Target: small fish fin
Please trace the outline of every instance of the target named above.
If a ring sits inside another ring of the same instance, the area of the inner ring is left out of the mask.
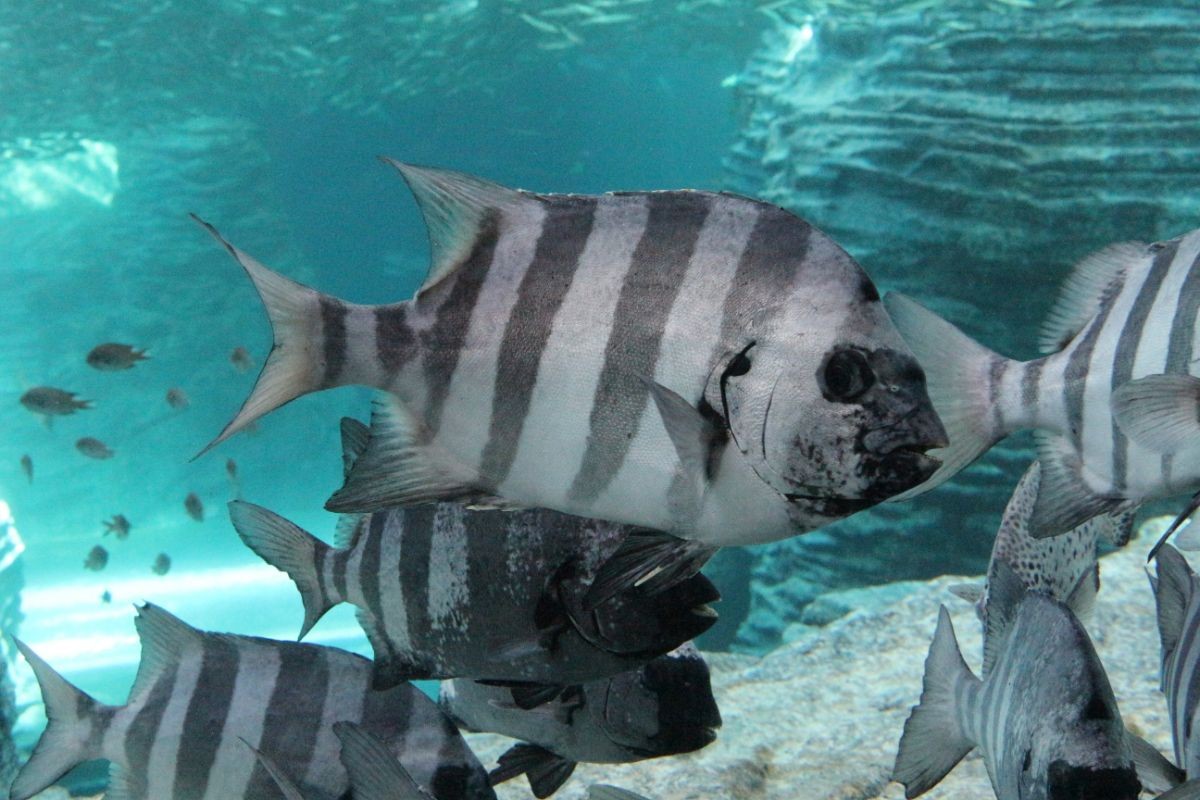
[[[368,426],[360,421],[351,417],[342,417],[340,421],[340,429],[343,465],[343,478],[348,477],[354,462],[366,449],[370,434]]]
[[[129,772],[119,764],[115,762],[109,762],[108,785],[103,796],[105,800],[137,800],[138,796],[130,782]]]
[[[1185,507],[1165,530],[1147,554],[1147,563],[1154,559],[1159,551],[1177,530],[1185,524],[1200,507],[1200,492],[1196,492]],[[1186,537],[1189,544],[1195,538],[1195,532],[1190,536]],[[1184,545],[1183,550],[1194,549]],[[1185,539],[1181,534],[1180,539]]]
[[[926,373],[928,393],[948,435],[949,447],[931,450],[930,455],[941,460],[942,464],[930,479],[914,488],[893,497],[889,501],[907,500],[931,490],[951,478],[1011,431],[997,427],[988,388],[990,367],[997,360],[1018,366],[979,344],[950,323],[906,296],[892,291],[885,299],[886,307],[893,321]]]
[[[489,217],[507,208],[536,201],[531,195],[463,173],[402,163],[383,156],[383,161],[399,171],[412,191],[426,223],[431,247],[431,265],[429,273],[418,292],[418,296],[434,287],[466,261]]]
[[[303,639],[321,617],[331,608],[344,600],[332,586],[327,591],[323,586],[317,571],[317,565],[333,555],[330,548],[311,534],[273,512],[252,503],[234,500],[228,504],[231,521],[241,540],[268,564],[284,572],[293,580],[300,594],[304,609],[304,618],[298,639]]]
[[[1168,790],[1183,783],[1187,774],[1172,763],[1152,744],[1143,738],[1128,731],[1129,739],[1138,778],[1144,790],[1157,794]]]
[[[333,724],[334,732],[341,742],[340,758],[348,773],[352,794],[355,800],[433,800],[432,796],[416,782],[387,746],[375,736],[354,723],[343,721]]]
[[[1200,524],[1193,524],[1189,522],[1178,535],[1175,539],[1175,545],[1177,549],[1187,552],[1192,552],[1200,550]],[[1200,503],[1200,494],[1193,497],[1193,502]],[[1189,508],[1190,513],[1196,509]]]
[[[602,784],[594,784],[588,788],[587,800],[648,800],[648,798],[636,793],[619,787]]]
[[[984,592],[984,586],[980,583],[977,582],[973,583],[965,583],[953,584],[948,587],[950,593],[967,602],[973,604],[977,603],[983,598]]]
[[[99,747],[88,745],[102,737],[88,735],[94,725],[101,724],[100,711],[107,708],[68,682],[19,639],[13,638],[14,643],[34,672],[41,692],[48,724],[37,742],[29,759],[19,771],[11,786],[11,800],[26,800],[47,788],[72,768],[81,762],[102,757]]]
[[[498,758],[498,766],[489,773],[490,783],[494,786],[523,774],[527,776],[534,795],[538,798],[547,798],[554,794],[570,776],[575,768],[576,762],[563,758],[540,746],[524,743],[520,743],[512,747]]]
[[[411,505],[430,501],[458,499],[479,494],[477,476],[434,445],[421,443],[426,437],[422,426],[398,400],[389,395],[374,400],[369,440],[366,448],[354,463],[344,485],[325,504],[326,509],[335,512],[370,512],[393,506]]]
[[[639,587],[650,594],[665,590],[695,575],[718,549],[695,541],[648,529],[637,529],[630,532],[616,552],[599,568],[583,600],[584,611],[591,611],[619,593]]]
[[[975,746],[960,729],[955,706],[956,687],[963,681],[977,681],[962,658],[949,614],[945,606],[941,606],[936,632],[925,663],[922,695],[905,722],[892,777],[906,787],[906,798],[914,798],[936,785]]]
[[[1158,795],[1157,800],[1200,800],[1200,779],[1193,779],[1177,786],[1162,794]]]
[[[1123,548],[1131,539],[1135,530],[1135,524],[1138,508],[1135,506],[1125,511],[1114,514],[1102,515],[1096,519],[1098,537],[1106,541],[1115,548]]]
[[[254,747],[244,738],[238,737],[254,754],[259,763],[273,780],[286,800],[306,800],[291,777],[272,759]]]
[[[211,225],[193,214],[192,218],[220,243],[248,274],[264,305],[273,331],[274,343],[254,387],[238,412],[222,431],[192,459],[198,458],[223,441],[271,411],[303,395],[326,387],[321,384],[323,370],[317,362],[311,346],[313,339],[321,335],[321,293],[274,272],[231,244]]]
[[[987,676],[999,655],[1001,645],[1016,615],[1017,608],[1028,590],[1013,568],[1005,560],[997,559],[990,567],[986,590],[986,604],[984,617],[982,673]]]
[[[148,691],[161,673],[176,664],[185,650],[193,647],[200,648],[204,634],[158,606],[149,603],[138,606],[134,622],[141,646],[141,657],[135,679],[129,695],[131,700],[141,696],[143,692]]]
[[[1082,478],[1083,465],[1077,452],[1065,437],[1040,430],[1034,432],[1042,473],[1040,486],[1033,510],[1027,523],[1030,536],[1036,539],[1042,539],[1066,533],[1100,514],[1112,514],[1128,510],[1130,503],[1125,498],[1104,496],[1094,493]]]
[[[1086,257],[1077,264],[1063,284],[1058,296],[1039,332],[1039,352],[1046,354],[1058,352],[1075,337],[1098,312],[1113,283],[1135,263],[1146,258],[1148,246],[1139,242],[1128,242],[1110,245]]]
[[[1118,426],[1129,439],[1146,448],[1159,453],[1172,453],[1196,441],[1200,436],[1200,378],[1189,375],[1158,374],[1127,382],[1114,390],[1111,399],[1112,410]]]
[[[1096,599],[1100,586],[1099,563],[1093,563],[1091,567],[1085,570],[1080,576],[1076,584],[1064,602],[1081,622],[1090,621],[1094,610]]]
[[[1156,602],[1157,621],[1164,663],[1177,647],[1183,631],[1188,607],[1195,589],[1196,577],[1185,559],[1175,548],[1168,544],[1163,546],[1157,555],[1156,580],[1152,581]]]
[[[522,710],[529,710],[550,702],[559,696],[567,688],[561,685],[545,684],[528,684],[510,686],[510,691],[514,704]]]
[[[663,424],[675,448],[683,474],[690,480],[696,481],[697,500],[703,491],[702,482],[708,472],[708,461],[713,442],[717,432],[710,421],[704,418],[697,408],[674,391],[642,375],[641,380],[653,398]]]

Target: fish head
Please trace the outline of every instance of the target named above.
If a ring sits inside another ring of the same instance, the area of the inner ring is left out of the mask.
[[[722,720],[711,688],[709,668],[697,649],[688,643],[647,663],[640,668],[619,674],[595,686],[602,696],[594,706],[589,699],[589,707],[599,714],[598,724],[610,741],[642,757],[656,757],[695,751],[714,741]]]
[[[947,434],[928,396],[925,374],[876,301],[871,309],[860,309],[857,318],[870,324],[843,326],[832,331],[794,331],[790,341],[777,335],[755,340],[725,358],[706,387],[705,401],[726,422],[731,442],[763,482],[804,511],[835,518],[866,508],[926,481],[941,464],[925,452],[948,444]]]

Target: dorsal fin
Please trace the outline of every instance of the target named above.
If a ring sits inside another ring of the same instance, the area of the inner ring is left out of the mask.
[[[432,288],[464,262],[489,218],[507,208],[534,201],[531,195],[462,173],[401,163],[385,157],[383,161],[399,171],[412,191],[427,225],[431,250],[431,264],[429,273],[418,291],[418,296]]]
[[[191,645],[199,646],[203,633],[193,628],[160,607],[146,602],[137,608],[135,625],[141,644],[141,657],[134,683],[130,691],[130,699],[138,697],[152,686],[157,677],[166,669],[178,662],[183,651]]]
[[[1147,245],[1140,242],[1126,242],[1110,245],[1088,256],[1078,263],[1064,283],[1056,300],[1041,329],[1039,337],[1039,351],[1044,354],[1057,352],[1075,337],[1097,313],[1112,283],[1138,261],[1147,258]]]
[[[1002,559],[998,559],[991,565],[986,590],[986,613],[984,624],[982,673],[989,674],[1000,653],[1000,648],[1016,616],[1017,609],[1027,590],[1020,578],[1010,565]]]

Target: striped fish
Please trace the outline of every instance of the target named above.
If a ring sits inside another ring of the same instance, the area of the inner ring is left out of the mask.
[[[416,781],[441,800],[495,799],[484,771],[453,725],[422,692],[407,684],[380,693],[370,689],[370,661],[332,648],[197,631],[158,607],[148,604],[139,608],[136,621],[143,656],[126,706],[104,706],[68,683],[23,643],[17,644],[38,678],[49,722],[31,757],[18,774],[11,789],[11,800],[26,800],[47,787],[76,764],[101,757],[111,761],[108,800],[215,800],[284,798],[250,748],[257,749],[277,763],[288,764],[305,795],[316,800],[336,800],[349,789],[347,773],[339,762],[333,723],[347,720],[382,738]]]
[[[692,752],[712,743],[722,722],[712,691],[708,667],[698,650],[690,643],[639,668],[607,679],[571,687],[552,702],[529,710],[510,703],[500,689],[461,679],[442,682],[439,704],[463,729],[492,732],[523,740],[500,757],[497,768],[489,774],[494,785],[525,773],[536,797],[549,797],[568,779],[578,762],[630,763],[650,758]]]
[[[951,447],[936,454],[945,462],[931,480],[898,500],[926,490],[946,480],[1005,435],[1026,428],[1037,428],[1043,487],[1029,525],[1038,538],[1064,532],[1101,513],[1125,511],[1149,499],[1200,489],[1200,441],[1186,441],[1167,454],[1130,439],[1115,420],[1112,405],[1114,391],[1133,379],[1153,374],[1200,374],[1200,353],[1194,353],[1200,297],[1200,233],[1199,229],[1174,240],[1148,245],[1137,243],[1115,244],[1083,260],[1066,282],[1040,336],[1042,358],[1022,363],[993,353],[906,297],[894,294],[886,300],[889,311],[929,373],[930,393],[950,435]]]
[[[1141,790],[1130,741],[1103,668],[1082,625],[1065,605],[1039,592],[1021,593],[1019,583],[1008,596],[1021,597],[1016,608],[1003,616],[1011,620],[993,670],[980,681],[963,661],[947,609],[941,607],[936,633],[926,661],[922,695],[905,724],[892,778],[905,786],[907,798],[917,797],[932,788],[970,751],[980,747],[997,800],[1136,800]]]
[[[1151,581],[1156,600],[1158,625],[1162,649],[1161,687],[1166,696],[1174,746],[1175,762],[1189,777],[1200,778],[1200,731],[1194,731],[1200,700],[1200,641],[1197,636],[1200,626],[1200,581],[1181,554],[1169,545],[1164,545],[1157,556],[1156,575]]]
[[[515,506],[540,507],[664,531],[716,546],[771,541],[810,530],[914,487],[938,466],[923,451],[946,444],[945,433],[927,397],[923,373],[886,314],[871,279],[839,246],[803,220],[775,206],[732,195],[693,191],[636,192],[596,196],[535,194],[506,188],[463,174],[389,162],[405,176],[430,228],[433,266],[413,300],[380,306],[355,305],[326,296],[272,272],[202,223],[249,273],[272,321],[275,344],[251,395],[213,445],[296,396],[356,383],[388,390],[387,400],[377,406],[371,445],[327,508],[357,513],[432,500],[497,497]]]

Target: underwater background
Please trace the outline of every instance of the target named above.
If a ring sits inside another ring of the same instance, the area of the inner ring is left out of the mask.
[[[0,352],[0,495],[7,539],[0,547],[3,631],[18,634],[68,678],[106,703],[122,701],[139,658],[130,604],[153,599],[199,628],[294,639],[302,612],[289,581],[240,544],[224,507],[235,495],[269,507],[328,540],[336,521],[321,505],[342,480],[336,419],[368,414],[370,392],[346,388],[297,401],[211,452],[190,461],[236,411],[270,347],[270,330],[249,281],[186,215],[194,211],[275,270],[351,302],[376,303],[409,297],[424,277],[429,257],[423,223],[406,187],[376,156],[454,169],[544,193],[693,187],[734,191],[786,206],[825,231],[862,264],[880,286],[914,294],[998,352],[1025,359],[1035,354],[1037,328],[1072,263],[1111,241],[1166,239],[1196,227],[1200,168],[1200,12],[1183,2],[815,2],[707,0],[456,0],[452,2],[52,2],[0,4],[0,276],[4,345]],[[722,589],[721,621],[699,642],[704,649],[763,653],[849,610],[819,598],[836,589],[983,571],[1003,504],[1033,451],[1018,435],[938,491],[910,503],[883,505],[816,533],[763,547],[725,549],[706,570]],[[36,685],[5,643],[18,747],[31,745],[40,727]],[[93,409],[45,425],[17,401],[38,384],[65,388],[94,403]],[[102,341],[146,347],[152,358],[125,372],[95,372],[84,357]],[[347,608],[320,622],[310,639],[370,653]],[[80,437],[96,437],[116,454],[98,461],[76,451]],[[102,521],[120,513],[132,523],[128,539],[105,536]],[[102,571],[83,568],[96,544],[109,552]],[[184,510],[190,492],[204,504],[203,522]],[[241,372],[229,358],[241,346],[255,363]],[[166,402],[176,387],[189,398],[185,409]],[[161,552],[171,559],[166,575],[150,569]]]

